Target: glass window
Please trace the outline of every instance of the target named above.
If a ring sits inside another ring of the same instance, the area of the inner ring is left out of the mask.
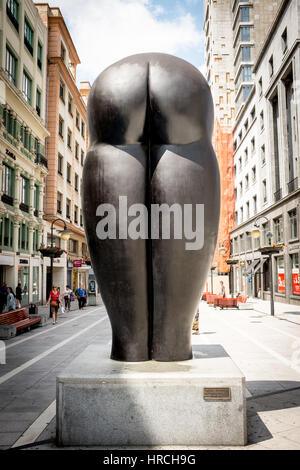
[[[68,163],[67,165],[67,182],[70,183],[71,183],[71,167]]]
[[[248,98],[252,89],[252,86],[244,86],[243,89],[243,99],[245,102]]]
[[[284,257],[282,256],[278,256],[280,257],[276,257],[276,261],[277,279],[277,289],[276,289],[278,293],[284,293],[285,291],[285,276],[284,261]]]
[[[29,201],[29,180],[23,176],[21,176],[21,203],[24,204],[28,205]]]
[[[250,20],[250,8],[248,7],[241,7],[241,21],[244,22],[249,22]]]
[[[19,231],[19,250],[25,251],[29,251],[29,228],[28,224],[24,223],[23,222],[20,226]]]
[[[250,41],[250,27],[248,26],[242,26],[241,29],[241,41]]]
[[[31,104],[32,100],[32,81],[28,74],[24,71],[23,74],[23,83],[22,90],[26,101],[30,104]]]
[[[79,178],[77,174],[75,174],[75,189],[78,193],[78,186]]]
[[[73,117],[73,100],[71,96],[69,94],[68,103],[68,111]]]
[[[297,253],[295,254],[290,255],[290,260],[292,272],[292,291],[294,295],[299,295],[300,297],[300,290],[299,271],[299,256]]]
[[[81,163],[82,167],[84,163],[84,153],[85,152],[81,151]]]
[[[80,129],[80,117],[78,112],[76,112],[76,126],[79,131]]]
[[[63,159],[62,155],[59,154],[58,157],[58,172],[61,176],[63,173]]]
[[[39,300],[39,267],[33,267],[32,274],[32,301],[34,302],[38,302]]]
[[[252,80],[252,67],[250,66],[243,66],[243,81],[245,81],[247,82]]]
[[[65,87],[65,86],[61,81],[60,84],[60,88],[59,95],[60,93],[60,97],[64,102]]]
[[[78,224],[78,208],[79,207],[75,206],[74,213],[74,220],[75,224]]]
[[[18,282],[20,282],[23,289],[22,298],[22,305],[28,305],[29,303],[29,267],[27,266],[19,266],[18,269]]]
[[[293,239],[297,239],[298,237],[298,233],[297,214],[297,210],[295,209],[289,212],[290,234],[290,238]]]
[[[36,184],[35,183],[34,190],[34,208],[37,212],[39,209],[39,197],[40,193],[39,186]]]
[[[66,203],[66,216],[69,220],[71,216],[71,202],[68,198],[67,200]]]
[[[279,218],[274,219],[274,235],[275,241],[276,243],[284,241],[283,240],[283,230],[282,217],[277,217]]]
[[[14,179],[13,177],[14,173],[13,169],[8,166],[4,164],[3,163],[2,182],[2,190],[4,194],[8,196],[13,197],[13,185]]]
[[[19,3],[15,0],[7,0],[6,3],[6,7],[7,15],[18,32],[19,30]]]
[[[27,19],[25,17],[24,28],[24,43],[27,48],[31,54],[32,56],[33,54],[34,33]]]
[[[85,124],[82,120],[81,127],[81,134],[84,139],[85,137]]]
[[[10,217],[4,217],[0,218],[0,246],[7,249],[12,249],[13,247],[13,240],[14,230],[13,219]]]
[[[60,137],[64,138],[63,137],[64,127],[64,122],[62,118],[60,116],[59,121],[59,133]]]
[[[246,249],[247,251],[252,250],[252,239],[251,232],[246,232]]]
[[[39,89],[37,89],[36,92],[36,110],[39,116],[41,115],[41,93]]]
[[[249,46],[243,46],[242,49],[242,61],[247,62],[251,60],[251,47]]]
[[[17,86],[17,60],[13,53],[12,53],[8,47],[6,49],[6,72],[10,81],[16,86]]]
[[[57,212],[60,214],[62,214],[62,194],[58,192],[57,195]],[[57,246],[59,246],[58,244]]]
[[[287,29],[286,27],[281,37],[282,45],[282,51],[284,54],[287,49]]]

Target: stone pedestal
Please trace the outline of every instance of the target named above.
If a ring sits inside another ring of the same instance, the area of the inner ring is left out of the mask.
[[[194,360],[172,363],[147,362],[143,363],[122,363],[109,359],[109,352],[97,345],[91,345],[69,365],[67,369],[57,377],[57,437],[59,446],[148,446],[189,445],[193,446],[208,445],[241,446],[246,444],[246,419],[245,380],[241,372],[220,345],[194,345]]]

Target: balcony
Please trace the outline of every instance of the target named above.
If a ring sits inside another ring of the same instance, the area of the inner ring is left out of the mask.
[[[48,169],[48,162],[46,158],[42,155],[38,153],[36,155],[35,163],[43,166]]]
[[[28,213],[29,213],[29,206],[27,204],[23,203],[21,203],[19,207],[21,211]]]
[[[6,194],[3,194],[1,199],[3,203],[7,204],[11,206],[13,206],[14,198]]]
[[[298,189],[298,177],[295,178],[288,183],[288,192],[289,194]]]
[[[10,20],[18,32],[19,32],[19,23],[18,21],[13,14],[9,8],[7,4],[6,10],[7,14],[7,15]]]
[[[281,198],[282,200],[282,190],[281,188],[277,190],[274,194],[274,198],[275,202],[278,202]]]

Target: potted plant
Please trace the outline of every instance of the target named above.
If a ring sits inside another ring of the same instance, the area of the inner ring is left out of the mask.
[[[227,264],[229,265],[233,265],[238,264],[239,260],[240,259],[234,258],[228,258],[226,261]]]
[[[51,247],[52,246],[49,246],[45,247],[40,247],[37,251],[41,253],[43,257],[57,258],[61,257],[63,253],[67,253],[67,252],[59,247],[55,246]]]
[[[280,253],[284,248],[285,244],[281,243],[276,243],[267,246],[261,247],[257,250],[261,252],[261,254],[267,255]]]

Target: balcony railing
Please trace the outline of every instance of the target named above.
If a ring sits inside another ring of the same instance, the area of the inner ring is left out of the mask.
[[[8,6],[8,4],[6,8],[8,18],[9,18],[12,23],[16,29],[18,32],[19,30],[19,23],[18,21],[13,14]]]
[[[29,213],[29,206],[27,204],[23,203],[21,203],[19,207],[20,207],[20,210],[24,212]]]
[[[282,199],[282,190],[281,188],[277,190],[274,194],[274,196],[275,202],[280,201],[278,200]]]
[[[298,177],[295,178],[288,183],[288,192],[289,194],[296,190],[297,188],[298,190]]]
[[[46,168],[48,168],[48,162],[46,158],[42,155],[38,153],[37,152],[36,157],[35,163],[43,166]]]
[[[6,194],[3,194],[1,199],[2,201],[3,202],[11,206],[13,206],[14,198]]]

